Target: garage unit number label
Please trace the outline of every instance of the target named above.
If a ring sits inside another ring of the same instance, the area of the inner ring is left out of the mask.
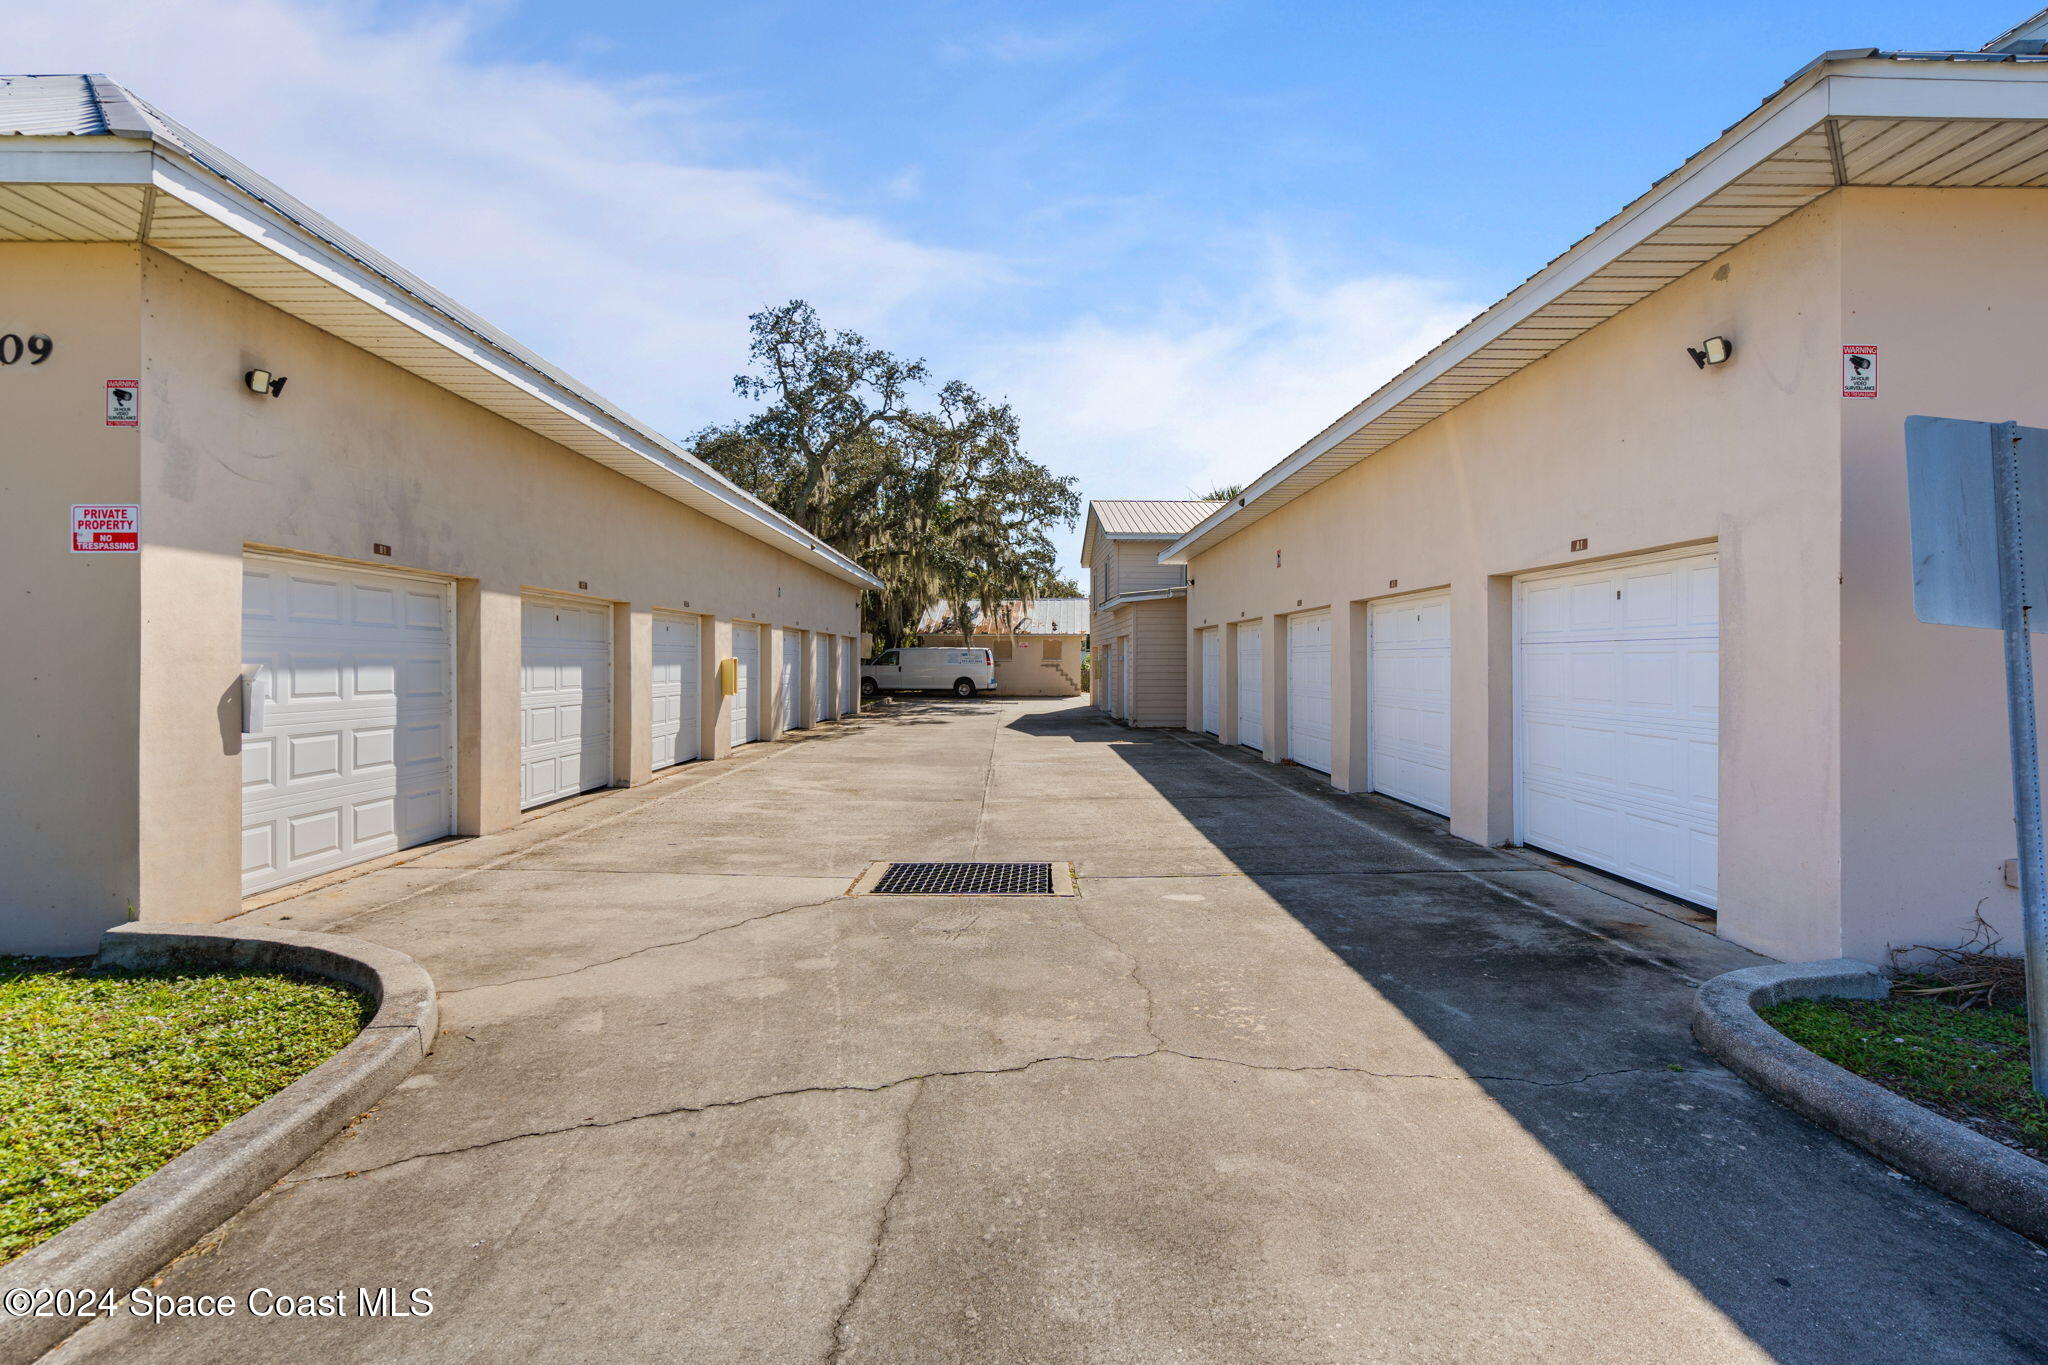
[[[139,505],[73,505],[72,510],[72,553],[139,553]]]

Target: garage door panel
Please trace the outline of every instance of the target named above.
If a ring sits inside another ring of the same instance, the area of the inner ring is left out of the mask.
[[[1219,734],[1221,709],[1221,676],[1222,666],[1220,629],[1211,628],[1201,632],[1202,682],[1202,727],[1205,733]]]
[[[760,669],[761,632],[758,626],[735,626],[733,632],[734,656],[737,662],[738,686],[732,701],[730,743],[737,745],[755,741],[759,738],[757,679]]]
[[[1240,625],[1237,631],[1236,655],[1237,721],[1237,741],[1242,747],[1264,751],[1263,718],[1263,631],[1261,626]]]
[[[326,578],[313,578],[297,573],[289,575],[286,594],[288,620],[300,624],[336,624],[342,620],[343,588],[338,581]]]
[[[1370,789],[1445,815],[1449,808],[1450,603],[1448,593],[1437,592],[1422,597],[1376,602],[1368,609],[1367,714],[1368,782]],[[1560,667],[1556,685],[1563,687],[1565,675]]]
[[[358,774],[396,768],[397,732],[395,727],[384,726],[372,728],[357,728],[347,736],[350,772]]]
[[[531,597],[522,604],[522,809],[610,783],[611,610],[604,605]]]
[[[658,770],[701,757],[699,737],[700,674],[699,659],[700,620],[696,616],[656,612],[654,622],[651,723],[652,767]]]
[[[351,839],[358,845],[395,835],[397,831],[397,802],[389,797],[356,802],[349,810],[352,818]]]
[[[1518,808],[1522,840],[1712,906],[1718,815],[1718,559],[1710,553],[1678,556],[1518,584],[1517,677]],[[1571,606],[1561,623],[1556,606],[1561,599]]]
[[[1288,617],[1286,625],[1287,644],[1288,758],[1300,765],[1327,773],[1331,766],[1332,701],[1331,696],[1330,613],[1320,612]]]

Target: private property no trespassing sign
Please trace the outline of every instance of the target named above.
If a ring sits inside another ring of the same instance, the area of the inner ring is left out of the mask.
[[[139,553],[139,505],[73,505],[72,510],[72,553]]]

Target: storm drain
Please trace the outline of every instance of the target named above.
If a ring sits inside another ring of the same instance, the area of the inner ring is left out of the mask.
[[[1035,862],[1011,863],[981,862],[890,862],[873,864],[851,889],[854,895],[951,896],[1053,896],[1074,894],[1071,867],[1065,863]]]

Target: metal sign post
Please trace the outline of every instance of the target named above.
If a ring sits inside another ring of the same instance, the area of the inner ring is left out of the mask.
[[[2038,735],[2031,641],[2033,613],[2048,582],[2035,583],[2028,573],[2029,542],[2048,552],[2048,432],[2002,422],[1998,424],[1912,416],[1906,423],[1909,492],[1915,569],[1915,612],[1923,622],[1975,626],[1998,625],[2003,631],[2033,1089],[2048,1096],[2048,857],[2044,857]]]

